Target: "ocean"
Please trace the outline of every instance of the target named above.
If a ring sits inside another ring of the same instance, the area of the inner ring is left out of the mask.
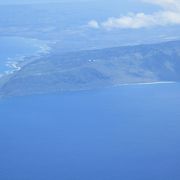
[[[41,95],[22,97],[17,97],[0,100],[0,140],[1,144],[0,153],[0,177],[4,180],[47,180],[51,179],[56,180],[62,179],[63,180],[121,180],[153,180],[180,180],[180,145],[179,141],[180,137],[180,83],[165,83],[163,84],[147,84],[129,85],[91,91],[71,92],[67,92],[56,94]]]

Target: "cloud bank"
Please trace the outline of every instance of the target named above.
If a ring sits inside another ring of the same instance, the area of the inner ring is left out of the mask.
[[[128,28],[131,29],[135,29],[151,27],[158,26],[177,25],[180,25],[180,0],[140,0],[143,2],[154,4],[159,6],[163,9],[161,11],[153,13],[154,14],[146,14],[142,12],[140,13],[131,13],[125,16],[124,16],[117,18],[112,17],[107,19],[105,22],[98,22],[95,20],[90,21],[88,24],[89,27],[94,28],[114,29],[116,28],[124,29]]]

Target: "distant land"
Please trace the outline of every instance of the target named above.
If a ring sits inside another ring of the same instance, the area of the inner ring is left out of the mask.
[[[15,72],[11,75],[5,77],[0,80],[0,93],[1,97],[16,96],[21,96],[33,94],[49,93],[67,91],[72,91],[87,90],[108,87],[115,86],[123,84],[140,83],[165,82],[180,82],[180,41],[172,41],[156,44],[140,45],[119,47],[96,50],[78,51],[77,52],[63,53],[53,52],[33,61],[31,59],[23,65],[19,71]]]

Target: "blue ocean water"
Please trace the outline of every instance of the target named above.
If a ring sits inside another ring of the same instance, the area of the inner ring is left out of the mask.
[[[68,180],[156,180],[180,180],[180,114],[180,83],[172,84],[136,85],[127,86],[123,86],[100,90],[92,91],[62,93],[54,95],[43,95],[24,97],[12,98],[0,100],[0,179],[5,180]]]
[[[4,72],[12,70],[12,68],[7,66],[8,61],[9,62],[13,62],[17,61],[21,59],[25,56],[31,56],[42,52],[42,53],[46,51],[48,48],[47,44],[43,41],[42,41],[35,39],[19,37],[0,37],[0,74],[4,73]]]

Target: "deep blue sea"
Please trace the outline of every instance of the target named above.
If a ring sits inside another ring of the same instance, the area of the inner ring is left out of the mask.
[[[180,83],[173,84],[135,85],[123,86],[92,91],[62,93],[54,95],[43,95],[12,98],[0,100],[0,179],[3,180],[180,180]]]

